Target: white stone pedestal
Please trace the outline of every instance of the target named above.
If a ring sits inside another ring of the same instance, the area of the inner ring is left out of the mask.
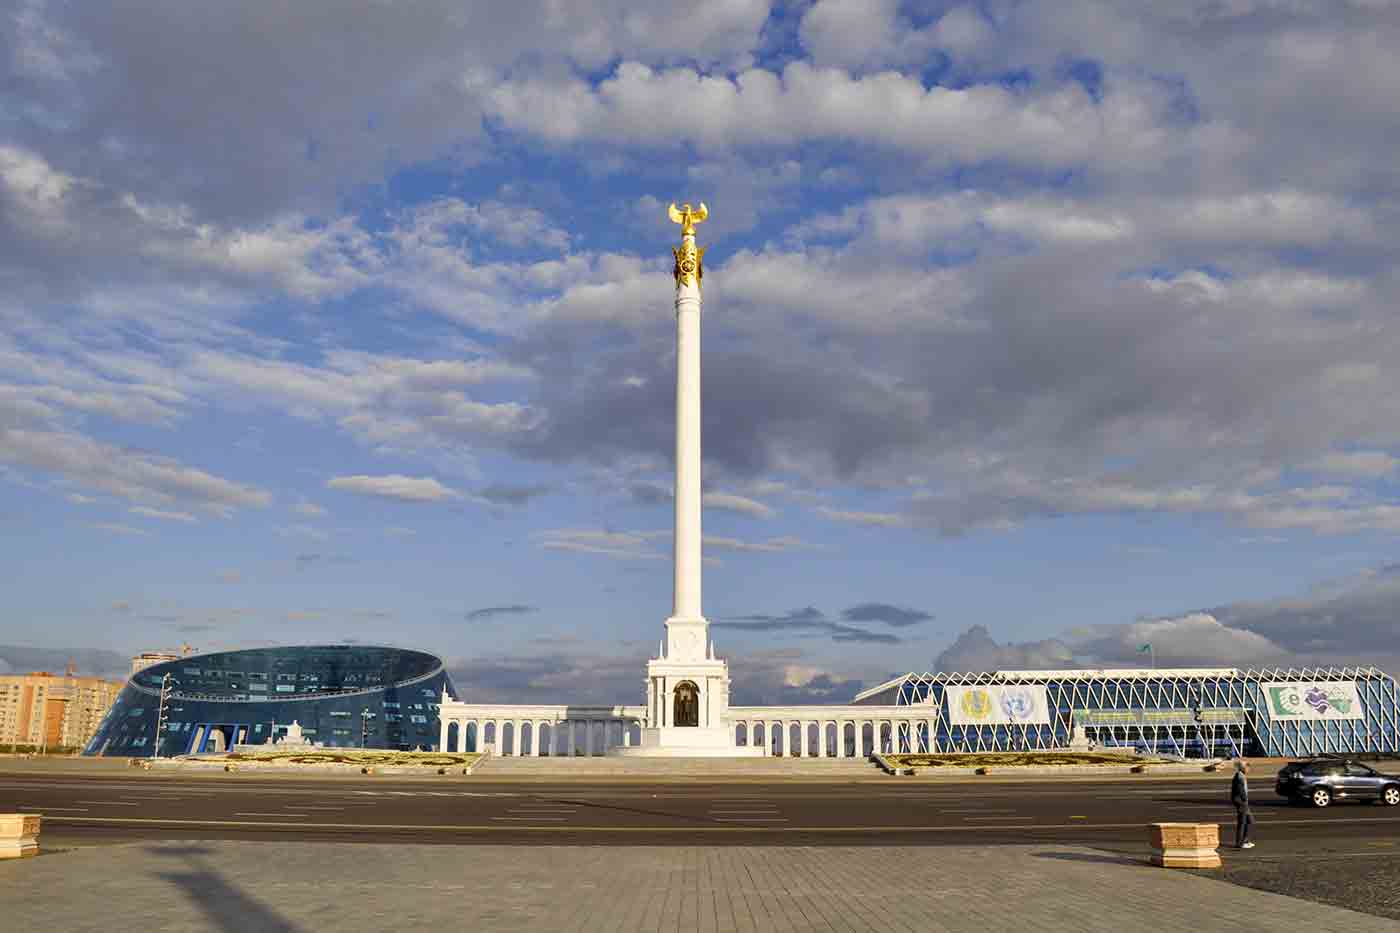
[[[726,661],[714,657],[706,639],[708,623],[702,618],[673,618],[666,621],[667,635],[663,656],[649,661],[647,671],[647,726],[642,729],[638,745],[610,748],[608,754],[623,757],[761,757],[767,753],[764,747],[737,747],[725,721],[729,703],[729,679]],[[694,692],[693,725],[680,724],[678,717],[683,711],[677,697]]]
[[[38,836],[40,832],[41,818],[40,814],[14,814],[0,814],[0,859],[15,859],[35,856],[39,854]]]

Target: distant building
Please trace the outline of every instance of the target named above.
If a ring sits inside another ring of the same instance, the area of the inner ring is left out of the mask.
[[[274,735],[282,735],[297,721],[307,740],[328,748],[435,749],[439,738],[438,704],[451,683],[439,657],[407,649],[353,645],[321,645],[249,649],[177,657],[143,668],[132,675],[83,751],[89,755],[151,756],[159,748],[160,756],[221,752],[236,746],[267,744]],[[162,681],[167,685],[162,706]]]
[[[35,672],[27,674],[0,675],[0,746],[26,745],[44,748],[80,748],[86,745],[122,689],[122,683],[90,677],[79,677],[69,673],[58,675],[47,672]]]
[[[927,708],[924,720],[900,726],[892,744],[896,749],[917,752],[964,752],[1062,748],[1078,740],[1105,747],[1132,747],[1145,751],[1195,757],[1212,755],[1283,756],[1360,753],[1395,753],[1400,750],[1400,703],[1394,678],[1374,667],[1274,669],[1201,668],[1171,669],[1054,670],[906,674],[858,694],[853,704]]]
[[[149,651],[133,656],[131,660],[131,670],[129,674],[133,675],[153,665],[180,659],[181,655],[177,653],[168,651]]]

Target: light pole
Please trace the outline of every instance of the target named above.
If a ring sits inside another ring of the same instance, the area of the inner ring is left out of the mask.
[[[158,715],[154,743],[153,757],[160,758],[160,745],[165,727],[166,719],[165,709],[171,683],[178,683],[167,673],[162,676],[158,708]]]
[[[362,749],[367,748],[367,744],[368,722],[372,715],[368,708],[364,708],[362,712]]]

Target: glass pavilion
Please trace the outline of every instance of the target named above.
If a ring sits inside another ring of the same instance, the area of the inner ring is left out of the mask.
[[[454,690],[441,660],[430,654],[406,649],[352,645],[328,645],[253,649],[197,655],[154,665],[137,672],[129,680],[83,752],[87,755],[153,756],[159,746],[159,756],[224,751],[236,744],[262,745],[297,721],[307,740],[328,747],[435,750],[439,738],[438,709],[444,690]]]

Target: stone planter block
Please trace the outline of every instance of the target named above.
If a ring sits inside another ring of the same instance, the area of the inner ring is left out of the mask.
[[[0,859],[21,858],[35,856],[39,851],[38,839],[40,831],[41,817],[37,814],[0,814]]]
[[[1155,823],[1149,825],[1149,842],[1153,852],[1151,859],[1153,864],[1169,868],[1221,868],[1221,860],[1217,851],[1219,844],[1219,826],[1213,823]]]

